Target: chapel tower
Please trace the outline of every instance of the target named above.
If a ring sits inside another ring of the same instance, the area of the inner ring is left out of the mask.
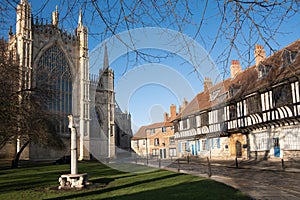
[[[26,89],[30,89],[31,87],[32,64],[32,42],[33,44],[32,35],[32,23],[31,8],[27,0],[21,0],[19,5],[17,7],[17,15],[15,40],[15,44],[17,55],[17,59],[19,60],[20,78],[19,90]]]
[[[80,8],[77,30],[76,28],[76,35],[78,39],[79,43],[78,49],[79,47],[78,56],[79,57],[78,64],[78,68],[79,74],[76,78],[79,84],[79,94],[77,98],[79,99],[80,115],[80,142],[81,140],[80,147],[80,160],[85,159],[89,157],[89,151],[88,153],[89,145],[89,137],[90,123],[89,125],[90,117],[90,113],[89,115],[90,110],[89,103],[90,99],[89,94],[89,68],[88,45],[88,31],[87,27],[83,25],[82,18],[82,12]]]
[[[114,74],[113,70],[109,67],[108,54],[106,45],[105,44],[104,55],[103,68],[99,70],[99,80],[96,92],[97,106],[103,115],[101,120],[100,121],[100,126],[101,126],[104,133],[107,137],[108,141],[107,147],[108,147],[107,157],[110,158],[115,158],[116,156],[115,141],[115,124],[114,126],[115,115],[114,117],[115,112],[114,83]]]

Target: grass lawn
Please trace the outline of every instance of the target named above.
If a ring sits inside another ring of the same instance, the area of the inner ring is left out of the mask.
[[[89,181],[95,185],[91,188],[79,190],[72,190],[64,191],[55,189],[58,185],[58,179],[61,174],[69,174],[70,165],[48,165],[28,167],[23,167],[16,169],[0,169],[0,199],[28,199],[32,200],[37,199],[131,199],[141,199],[145,200],[150,199],[179,199],[183,200],[188,199],[251,199],[243,193],[225,185],[208,179],[197,177],[180,173],[176,173],[164,170],[154,170],[142,173],[131,173],[121,172],[108,167],[100,163],[92,162],[79,163],[79,173],[89,173]],[[132,165],[127,163],[125,167],[136,168],[146,168],[143,166]]]

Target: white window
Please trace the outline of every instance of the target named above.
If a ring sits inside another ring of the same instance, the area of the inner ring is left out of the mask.
[[[179,124],[179,130],[183,130],[184,129],[183,126],[183,121],[180,121]]]
[[[208,113],[209,115],[209,124],[217,123],[218,121],[218,110],[214,110]]]
[[[300,135],[298,134],[300,130],[300,129],[298,126],[297,128],[293,128],[285,129],[283,132],[285,133],[284,144],[284,149],[287,150],[300,150]]]
[[[261,95],[262,111],[266,111],[271,109],[273,108],[273,104],[272,91],[268,91],[270,92],[264,92],[266,93],[262,94]]]
[[[166,127],[162,127],[162,132],[165,133],[166,131]]]
[[[243,105],[242,101],[240,102],[238,102],[237,105],[237,117],[242,117],[243,115]]]
[[[251,151],[262,151],[269,150],[270,148],[270,138],[268,132],[261,132],[263,133],[259,133],[253,134],[250,140],[251,146]]]
[[[159,150],[157,149],[152,149],[152,156],[158,156],[159,154]]]
[[[207,141],[206,143],[206,140],[201,140],[201,150],[207,150],[206,145]]]
[[[155,129],[153,128],[154,129],[150,129],[150,134],[154,134],[155,133]]]
[[[197,117],[196,115],[196,123],[197,127],[200,127],[201,125],[201,119],[199,114]]]
[[[169,148],[169,156],[172,157],[176,157],[177,155],[176,148]]]
[[[136,147],[138,147],[138,140],[137,140],[133,142],[133,146]]]
[[[155,138],[154,140],[154,144],[155,146],[159,146],[159,138]]]
[[[170,136],[169,141],[170,146],[171,144],[175,144],[175,137],[173,137],[175,136],[171,137]]]
[[[217,97],[220,91],[220,89],[218,89],[212,92],[210,92],[210,101],[214,101]]]
[[[187,119],[184,119],[182,122],[182,127],[183,131],[185,129],[187,129]]]

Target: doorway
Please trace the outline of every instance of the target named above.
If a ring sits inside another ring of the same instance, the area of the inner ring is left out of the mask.
[[[242,146],[240,142],[238,140],[236,143],[236,156],[237,158],[241,158],[242,156]]]
[[[276,157],[280,157],[280,149],[279,138],[277,137],[278,138],[273,138],[274,148],[274,156]]]
[[[192,154],[193,156],[197,155],[197,150],[195,145],[193,143],[192,146]]]
[[[160,157],[161,159],[165,159],[166,157],[166,149],[160,149]]]

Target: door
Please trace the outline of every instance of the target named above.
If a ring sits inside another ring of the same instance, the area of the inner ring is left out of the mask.
[[[273,138],[274,146],[274,156],[276,157],[280,157],[280,149],[279,138]]]
[[[236,156],[237,158],[241,158],[242,156],[242,146],[240,142],[238,140],[236,143]]]
[[[161,159],[165,159],[166,157],[166,149],[160,149],[160,157]]]
[[[196,145],[192,144],[192,155],[196,155],[195,146]]]

